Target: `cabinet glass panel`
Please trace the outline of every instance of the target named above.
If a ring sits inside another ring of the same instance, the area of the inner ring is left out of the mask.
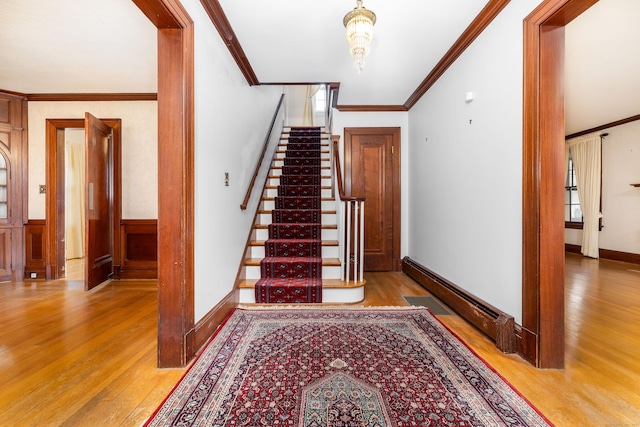
[[[7,177],[7,170],[6,168],[7,164],[4,156],[0,154],[0,219],[7,219],[8,215],[8,209],[7,184],[8,184]]]

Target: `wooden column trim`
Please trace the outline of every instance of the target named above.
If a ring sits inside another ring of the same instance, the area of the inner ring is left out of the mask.
[[[158,29],[158,239],[158,367],[184,367],[195,354],[194,343],[194,196],[194,33],[193,22],[179,0],[132,0]]]
[[[564,57],[564,26],[598,0],[545,0],[524,21],[523,152],[523,290],[522,337],[523,357],[540,368],[562,368],[564,364],[564,229],[563,206],[564,156],[562,152],[564,143],[564,89],[563,85]]]

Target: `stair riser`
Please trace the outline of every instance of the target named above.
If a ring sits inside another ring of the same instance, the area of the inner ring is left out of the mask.
[[[278,166],[283,166],[284,164],[284,158],[282,157],[275,157],[273,161],[272,165],[277,167]],[[327,157],[320,157],[321,161],[319,166],[329,166],[330,164],[330,159]]]
[[[340,266],[322,266],[322,279],[340,279]],[[259,279],[261,276],[260,266],[252,266],[246,266],[246,279]]]
[[[335,200],[323,200],[321,203],[321,209],[324,210],[336,210],[336,204]],[[265,200],[263,203],[263,209],[266,210],[273,210],[275,207],[275,201],[273,200]]]
[[[333,225],[337,224],[336,214],[322,214],[321,218],[322,224],[327,225]],[[265,214],[260,214],[258,219],[259,221],[258,223],[262,225],[267,225],[272,223],[272,213],[263,213]]]
[[[274,188],[272,188],[266,190],[265,197],[274,197],[278,196],[278,190]],[[320,193],[320,197],[324,198],[328,198],[332,197],[332,193],[331,189],[322,189]]]
[[[273,187],[280,185],[280,178],[270,178],[267,185]],[[331,186],[331,178],[327,177],[321,180],[321,186]],[[276,175],[275,172],[271,175]],[[281,174],[277,174],[279,177],[280,175]]]
[[[327,258],[339,258],[339,250],[338,246],[322,246],[322,257]],[[263,245],[259,246],[251,246],[251,258],[260,259],[265,257],[265,249]]]
[[[330,158],[330,153],[326,152],[321,152],[319,156],[321,159],[326,160],[328,161]],[[274,158],[274,159],[279,160],[283,160],[286,154],[287,153],[282,152],[278,152]],[[296,156],[291,156],[294,157],[298,157]],[[301,156],[304,157],[306,156]]]
[[[364,286],[352,288],[323,288],[322,293],[322,297],[323,303],[356,303],[364,300]],[[255,303],[255,292],[254,288],[240,288],[239,301],[241,303],[248,304]]]
[[[322,229],[321,234],[321,240],[338,240],[338,234],[337,229]],[[269,237],[268,229],[256,229],[256,240],[261,241],[266,241]]]

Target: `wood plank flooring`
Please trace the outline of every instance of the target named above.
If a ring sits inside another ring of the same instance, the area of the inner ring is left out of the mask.
[[[155,281],[130,281],[110,282],[89,292],[83,291],[83,283],[75,274],[73,279],[47,282],[0,283],[0,426],[138,426],[152,413],[183,374],[186,369],[164,370],[156,369],[157,299]],[[566,370],[537,370],[516,355],[502,355],[488,338],[457,316],[439,316],[440,320],[497,370],[557,426],[640,426],[640,340],[637,326],[640,320],[640,265],[587,259],[567,253],[566,284]],[[423,288],[402,273],[368,273],[365,306],[407,305],[401,296],[428,294]]]

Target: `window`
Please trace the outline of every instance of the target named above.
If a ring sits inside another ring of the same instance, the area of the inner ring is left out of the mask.
[[[578,194],[575,172],[571,155],[569,155],[567,177],[565,188],[565,228],[582,228],[583,224],[583,219],[582,212],[579,201]]]
[[[318,90],[315,95],[315,111],[316,113],[323,112],[326,110],[326,88],[323,84]]]

